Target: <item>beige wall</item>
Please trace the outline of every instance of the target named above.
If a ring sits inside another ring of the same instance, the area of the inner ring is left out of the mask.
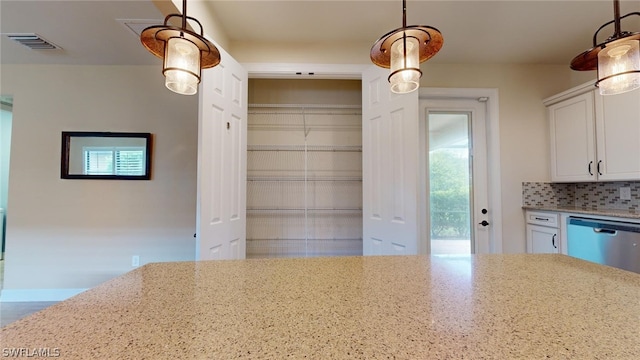
[[[361,105],[362,101],[361,88],[361,84],[360,80],[337,80],[315,79],[250,79],[249,86],[248,102],[251,104],[306,104]]]
[[[300,63],[323,64],[362,64],[370,62],[369,53],[372,43],[366,43],[356,42],[352,43],[320,42],[310,42],[290,44],[284,43],[242,42],[232,42],[227,50],[238,61],[244,63]]]
[[[71,288],[87,288],[130,270],[132,255],[139,255],[141,264],[158,261],[194,260],[195,254],[195,233],[198,98],[176,95],[165,88],[160,70],[157,66],[37,66],[3,65],[1,69],[2,93],[14,96],[13,123],[7,228],[6,262],[4,288],[9,290]],[[152,181],[60,180],[61,131],[98,131],[149,132],[153,134]]]

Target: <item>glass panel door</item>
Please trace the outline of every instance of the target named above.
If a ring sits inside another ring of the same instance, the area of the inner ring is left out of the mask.
[[[429,210],[431,254],[438,255],[468,254],[472,253],[472,239],[471,212],[472,207],[471,180],[472,168],[470,158],[470,123],[471,114],[467,112],[428,112],[428,148]]]

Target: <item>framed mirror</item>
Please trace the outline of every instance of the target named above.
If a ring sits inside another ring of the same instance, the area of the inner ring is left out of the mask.
[[[149,180],[151,165],[151,133],[102,132],[62,132],[61,173],[61,179],[103,179],[126,180]]]

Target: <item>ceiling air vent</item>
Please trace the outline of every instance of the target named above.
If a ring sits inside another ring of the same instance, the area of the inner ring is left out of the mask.
[[[60,50],[60,47],[46,40],[40,36],[34,33],[23,33],[21,34],[5,34],[6,37],[14,41],[31,49],[36,50]]]

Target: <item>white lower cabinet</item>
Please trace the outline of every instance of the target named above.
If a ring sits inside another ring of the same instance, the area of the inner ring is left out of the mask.
[[[558,235],[559,232],[557,228],[552,228],[527,224],[527,231],[528,253],[559,253],[559,245],[560,239]]]
[[[526,211],[526,229],[527,251],[529,253],[560,253],[560,237],[559,214],[542,212]]]

